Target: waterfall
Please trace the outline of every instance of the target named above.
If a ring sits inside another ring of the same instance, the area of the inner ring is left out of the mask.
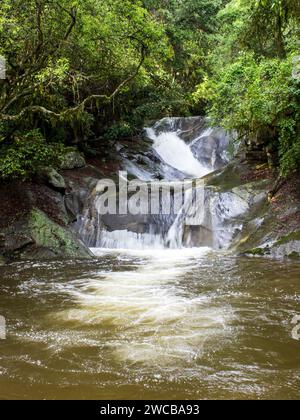
[[[198,226],[188,226],[185,221],[194,201],[194,196],[190,189],[184,192],[184,198],[181,208],[175,213],[174,202],[177,197],[175,192],[171,197],[171,211],[169,215],[160,210],[159,214],[119,215],[110,215],[100,216],[98,211],[100,197],[98,192],[94,190],[91,195],[80,223],[80,232],[83,240],[92,248],[148,249],[177,248],[200,246],[208,246],[219,248],[227,245],[232,237],[237,226],[230,229],[224,228],[224,224],[230,215],[223,211],[224,201],[231,199],[205,188],[203,216]],[[140,155],[133,161],[128,155],[123,158],[123,169],[128,172],[129,176],[143,181],[155,183],[157,179],[164,180],[170,186],[183,180],[198,180],[215,171],[225,166],[228,162],[227,152],[229,144],[229,136],[222,130],[209,127],[207,121],[203,118],[166,118],[158,122],[154,126],[145,129],[145,135],[148,141],[149,149],[146,156]],[[244,202],[239,206],[244,209]]]
[[[169,132],[156,135],[153,128],[148,128],[146,131],[149,138],[154,141],[153,147],[160,156],[162,160],[170,166],[184,173],[189,177],[200,178],[211,172],[211,170],[200,163],[200,161],[195,158],[190,146],[181,139],[176,132]]]

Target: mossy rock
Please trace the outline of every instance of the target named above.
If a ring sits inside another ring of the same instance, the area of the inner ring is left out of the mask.
[[[295,231],[297,232],[293,232],[288,235],[285,236],[279,239],[275,245],[275,246],[279,246],[284,245],[290,242],[295,241],[300,241],[300,231]]]
[[[269,249],[259,248],[255,248],[245,251],[244,255],[251,256],[264,256],[270,253]]]
[[[249,256],[264,257],[268,257],[278,259],[285,259],[287,258],[295,260],[300,260],[300,232],[294,232],[278,240],[267,246],[256,247],[251,249],[248,249],[242,252],[242,255]]]
[[[65,155],[62,162],[61,167],[62,170],[69,170],[78,169],[82,168],[86,166],[86,162],[84,156],[80,153],[77,151],[70,151],[65,154]]]
[[[290,254],[288,256],[289,259],[298,260],[300,260],[300,253],[299,253],[295,251]]]
[[[79,241],[72,232],[60,226],[52,221],[42,211],[35,209],[30,212],[28,219],[28,231],[34,242],[34,245],[26,248],[21,255],[22,258],[36,259],[40,258],[42,259],[65,258],[76,258],[81,259],[92,258],[92,255],[88,248],[84,246],[84,244]]]
[[[231,163],[223,169],[217,171],[204,177],[206,185],[216,187],[223,191],[229,191],[235,188],[247,183],[247,181],[242,181],[242,175],[244,171],[245,173],[245,168],[241,165],[237,163]]]

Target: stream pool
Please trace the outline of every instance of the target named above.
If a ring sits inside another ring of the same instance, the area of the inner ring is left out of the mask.
[[[292,338],[293,318],[300,313],[300,263],[278,262],[259,259],[238,258],[227,254],[214,252],[207,248],[194,249],[133,251],[127,250],[93,250],[100,258],[94,261],[78,261],[43,263],[17,263],[0,269],[0,315],[6,318],[6,340],[0,340],[0,399],[255,399],[298,399],[300,395],[300,342]]]

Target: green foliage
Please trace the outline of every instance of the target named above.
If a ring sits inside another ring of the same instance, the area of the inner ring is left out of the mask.
[[[236,130],[239,134],[239,138],[243,137],[247,138],[249,148],[259,148],[266,151],[266,156],[272,154],[272,162],[279,165],[281,174],[285,176],[300,168],[300,77],[296,67],[300,40],[299,26],[295,25],[297,14],[292,1],[288,2],[281,0],[231,0],[219,15],[222,23],[220,33],[216,38],[215,50],[210,59],[212,72],[205,77],[202,83],[198,85],[193,95],[195,103],[206,102],[208,106],[208,112],[214,123],[230,130]],[[227,30],[232,27],[231,33]]]
[[[240,135],[247,135],[250,149],[259,146],[274,153],[273,161],[278,162],[283,176],[299,168],[299,72],[294,71],[300,44],[299,0],[50,0],[14,0],[2,0],[0,4],[0,52],[7,60],[7,79],[0,82],[0,153],[2,157],[0,177],[26,177],[34,173],[42,160],[51,161],[55,143],[80,144],[88,148],[88,138],[102,138],[106,141],[133,136],[146,121],[167,116],[199,114],[206,109],[216,124],[238,131]],[[39,138],[33,128],[39,128],[46,139]],[[23,156],[29,156],[27,163],[22,162]]]
[[[6,118],[17,115],[25,109],[30,108],[16,123],[18,130],[20,125],[31,126],[37,119],[39,126],[44,125],[55,127],[68,124],[71,131],[75,121],[84,133],[92,127],[94,119],[101,120],[105,123],[122,117],[131,111],[127,105],[131,90],[138,92],[146,85],[154,85],[150,76],[174,54],[165,34],[164,25],[159,22],[144,8],[139,0],[56,0],[28,0],[25,8],[22,0],[6,0],[0,4],[0,53],[8,60],[7,81],[0,82],[0,113]],[[117,90],[119,94],[117,100],[106,100]],[[83,100],[92,95],[97,95],[99,99],[92,99],[83,105]],[[138,76],[138,68],[143,63],[143,76]],[[31,112],[32,106],[40,108],[35,108],[35,115]],[[86,114],[90,114],[93,118],[88,118]]]
[[[280,157],[281,171],[284,176],[288,175],[292,172],[299,170],[300,164],[300,144],[299,117],[298,113],[297,123],[293,118],[287,118],[281,121],[280,128]]]
[[[108,140],[115,141],[119,139],[124,139],[132,137],[134,134],[134,127],[133,127],[128,123],[124,122],[120,122],[120,123],[112,125],[107,129],[104,135],[105,139]]]
[[[5,146],[0,146],[0,152],[4,159],[1,172],[2,177],[15,176],[25,177],[34,171],[34,165],[38,165],[43,153],[51,152],[51,139],[62,140],[66,143],[82,143],[85,148],[89,138],[117,139],[132,136],[138,127],[142,127],[145,121],[173,115],[190,115],[193,105],[191,97],[195,85],[202,81],[208,66],[207,56],[212,46],[211,36],[217,29],[217,14],[222,6],[222,0],[80,0],[27,0],[25,5],[23,0],[2,0],[0,4],[0,52],[7,60],[7,79],[0,82],[0,103],[1,133]],[[38,127],[45,135],[44,145],[36,148],[36,158],[30,149],[31,143],[36,146],[31,131],[33,127]],[[19,148],[16,132],[22,132],[22,139],[28,133],[26,147]],[[29,154],[30,168],[24,168],[19,156]]]
[[[169,41],[172,46],[175,55],[168,62],[168,68],[169,72],[177,83],[184,87],[185,92],[189,93],[193,90],[195,85],[201,81],[208,64],[207,61],[208,54],[212,46],[211,35],[217,31],[218,27],[218,22],[217,15],[222,6],[222,0],[187,0],[183,1],[177,0],[144,0],[145,5],[152,10],[155,15],[164,22]]]
[[[285,114],[294,111],[297,107],[296,96],[298,93],[298,81],[292,78],[292,60],[288,59],[283,61],[278,59],[272,59],[257,61],[252,54],[244,54],[238,58],[235,62],[227,66],[218,74],[218,78],[209,83],[200,86],[196,96],[208,93],[213,102],[210,112],[215,121],[221,121],[222,125],[229,129],[245,130],[245,133],[250,132],[256,132],[260,127],[269,125],[273,126],[277,125],[278,119]]]
[[[39,169],[47,166],[58,167],[62,160],[64,155],[65,149],[63,145],[59,143],[47,144],[39,130],[34,130],[24,134],[17,132],[11,144],[2,146],[0,150],[0,178],[6,180],[10,180],[14,178],[20,178],[24,180],[29,178],[36,174]]]
[[[72,143],[85,143],[89,137],[99,137],[103,128],[116,122],[132,118],[137,102],[141,107],[148,99],[146,92],[152,92],[161,81],[152,75],[168,73],[166,62],[171,59],[174,53],[166,35],[164,24],[145,8],[140,0],[38,0],[27,0],[25,5],[23,0],[3,0],[0,4],[0,52],[7,60],[7,79],[0,82],[0,132],[1,178],[17,177],[26,178],[35,172],[40,163],[52,163],[57,147],[50,142],[54,139]],[[126,127],[111,128],[108,136],[128,135]],[[38,126],[45,135],[44,139],[31,129]],[[84,102],[90,96],[91,100]],[[112,96],[116,91],[118,95]]]

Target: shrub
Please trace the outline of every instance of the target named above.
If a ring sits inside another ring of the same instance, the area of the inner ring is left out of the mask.
[[[49,166],[58,167],[64,156],[65,148],[63,144],[59,143],[47,143],[39,130],[33,130],[25,134],[23,133],[19,133],[15,135],[13,141],[8,144],[3,144],[0,147],[0,178],[4,180],[16,179],[17,178],[24,180],[28,179],[35,175],[41,167]]]

